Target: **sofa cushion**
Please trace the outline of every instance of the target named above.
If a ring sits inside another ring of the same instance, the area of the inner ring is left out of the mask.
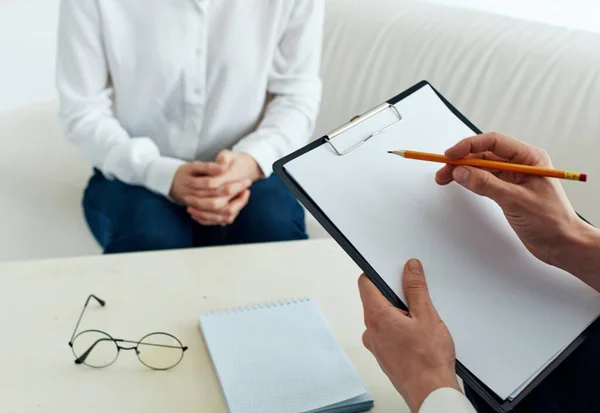
[[[91,169],[78,151],[64,140],[56,115],[56,105],[52,103],[42,103],[4,113],[0,117],[0,191],[2,198],[0,205],[0,217],[2,224],[0,235],[0,260],[28,259],[96,254],[101,251],[86,227],[81,208],[82,192]]]

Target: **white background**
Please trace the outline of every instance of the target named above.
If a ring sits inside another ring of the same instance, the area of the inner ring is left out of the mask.
[[[58,16],[59,0],[0,0],[0,111],[18,107],[31,103],[53,99],[55,95],[54,86],[54,74],[56,39],[56,29]]]
[[[432,2],[480,10],[507,15],[534,21],[538,21],[553,24],[579,29],[600,32],[600,0],[427,0]]]
[[[18,107],[36,102],[54,99],[54,75],[56,40],[56,29],[58,16],[59,0],[0,0],[0,111]],[[594,0],[428,0],[433,2],[472,8],[561,25],[595,31],[600,31],[600,1]]]

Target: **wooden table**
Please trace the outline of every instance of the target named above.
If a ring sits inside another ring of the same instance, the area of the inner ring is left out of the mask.
[[[316,298],[335,333],[367,384],[375,399],[375,412],[408,412],[404,402],[380,370],[375,360],[362,346],[363,318],[356,282],[360,271],[338,246],[330,240],[270,244],[22,262],[0,264],[0,412],[25,412],[70,413],[93,412],[143,412],[148,413],[223,412],[227,410],[212,365],[197,324],[198,315],[208,311],[308,296]],[[83,329],[98,328],[120,338],[137,340],[149,332],[162,331],[172,333],[190,348],[180,365],[170,371],[160,372],[149,370],[140,363],[133,352],[122,352],[115,364],[102,370],[76,365],[68,343],[83,303],[91,292],[107,301],[104,308],[91,303],[81,325]]]

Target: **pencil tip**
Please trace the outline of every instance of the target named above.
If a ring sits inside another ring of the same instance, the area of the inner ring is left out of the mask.
[[[393,151],[387,151],[387,153],[391,154],[395,154],[394,153]]]

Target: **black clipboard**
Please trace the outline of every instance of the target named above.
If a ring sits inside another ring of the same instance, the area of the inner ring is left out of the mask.
[[[274,173],[286,184],[297,198],[353,260],[391,303],[400,309],[407,310],[405,305],[352,244],[294,179],[285,171],[285,165],[292,160],[322,145],[328,144],[340,155],[356,148],[381,131],[375,133],[351,147],[344,150],[335,147],[332,141],[337,134],[354,126],[358,123],[381,110],[390,107],[426,86],[430,86],[451,112],[473,131],[473,135],[483,133],[463,115],[428,82],[424,80],[363,115],[354,117],[350,122],[331,133],[320,138],[300,149],[277,161],[273,166]],[[457,359],[456,366],[457,374],[462,380],[497,412],[502,413],[511,411],[583,343],[590,334],[600,334],[600,318],[598,318],[583,332],[530,383],[524,389],[514,400],[504,400],[499,397],[461,363]]]

